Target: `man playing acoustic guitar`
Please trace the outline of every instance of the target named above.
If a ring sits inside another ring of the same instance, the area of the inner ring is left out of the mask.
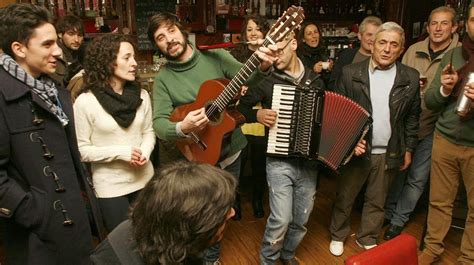
[[[157,135],[160,139],[160,162],[165,163],[184,158],[177,151],[174,141],[187,137],[203,129],[208,125],[209,120],[204,107],[190,111],[181,121],[175,122],[170,121],[171,114],[175,108],[195,101],[201,84],[207,80],[222,78],[232,79],[243,65],[226,51],[222,49],[200,51],[188,41],[187,34],[183,29],[176,16],[169,13],[161,13],[149,18],[148,37],[158,48],[160,53],[166,57],[168,62],[156,78],[153,94],[154,107],[153,118],[153,126]],[[217,166],[223,168],[238,178],[240,171],[240,151],[246,146],[246,140],[240,129],[236,128],[224,138]],[[271,45],[267,48],[263,46],[256,52],[261,63],[259,69],[253,73],[249,79],[254,81],[253,84],[263,79],[275,59],[274,52],[276,48]],[[217,244],[208,248],[205,255],[206,264],[218,264],[220,246]]]

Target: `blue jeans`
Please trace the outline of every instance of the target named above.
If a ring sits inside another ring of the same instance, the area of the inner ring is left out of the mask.
[[[292,158],[278,158],[268,157],[266,166],[269,191],[270,215],[267,222],[264,234],[260,256],[261,264],[274,264],[278,258],[289,260],[295,256],[296,249],[307,232],[306,224],[312,211],[316,189],[318,170],[316,162]]]
[[[204,261],[211,262],[218,260],[220,253],[221,248],[220,243],[221,242],[217,242],[217,243],[207,248],[204,253]],[[239,176],[240,176],[241,160],[241,155],[239,155],[237,159],[231,164],[223,169],[230,173],[236,178],[238,184]]]
[[[426,185],[430,175],[431,157],[433,142],[433,133],[420,141],[414,153],[413,160],[405,180],[402,176],[398,176],[393,182],[391,191],[389,194],[385,207],[385,215],[387,219],[391,219],[391,225],[403,226],[408,222],[410,215],[416,206],[418,201],[422,194]]]

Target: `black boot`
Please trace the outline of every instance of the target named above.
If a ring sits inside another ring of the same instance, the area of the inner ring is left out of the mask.
[[[263,193],[254,191],[253,193],[252,200],[252,204],[254,216],[257,218],[262,218],[264,217],[263,200]]]
[[[236,193],[236,196],[235,201],[233,207],[235,211],[235,214],[232,218],[232,219],[237,221],[241,220],[241,202],[240,193]]]

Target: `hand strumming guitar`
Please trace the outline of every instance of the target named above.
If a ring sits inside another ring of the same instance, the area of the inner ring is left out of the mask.
[[[209,120],[205,113],[205,108],[202,108],[192,111],[191,110],[181,122],[180,127],[181,125],[181,131],[185,134],[187,134],[194,131],[198,131],[204,129],[207,124],[208,124]]]

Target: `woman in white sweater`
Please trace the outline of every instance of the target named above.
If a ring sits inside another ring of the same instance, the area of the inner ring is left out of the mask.
[[[93,183],[98,197],[106,228],[110,231],[127,218],[128,209],[138,193],[153,176],[154,170],[149,158],[155,144],[155,137],[152,126],[152,112],[150,98],[147,92],[141,89],[135,80],[136,76],[137,64],[134,58],[135,50],[132,40],[123,35],[111,34],[95,39],[88,47],[84,64],[84,76],[85,92],[78,97],[74,104],[75,124],[79,149],[82,161],[91,165]]]

